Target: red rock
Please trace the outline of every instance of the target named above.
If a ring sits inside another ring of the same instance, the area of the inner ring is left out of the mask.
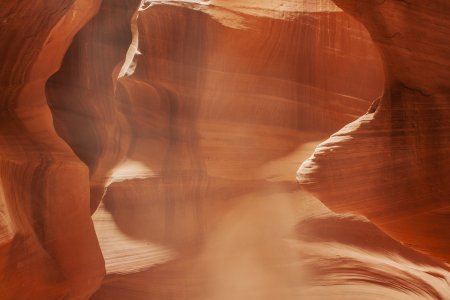
[[[0,299],[169,299],[248,300],[334,298],[355,299],[446,299],[449,294],[450,271],[447,264],[448,206],[445,117],[449,82],[447,20],[448,5],[436,0],[426,5],[418,1],[335,1],[356,20],[328,1],[252,0],[171,1],[105,0],[101,2],[41,0],[0,4],[1,115],[0,122]],[[301,184],[335,212],[299,189],[294,178],[298,163],[306,159],[319,142],[365,113],[372,102],[381,95],[386,76],[386,88],[382,99],[373,103],[368,113],[320,145],[298,173]]]
[[[373,1],[335,1],[345,10],[353,15],[366,26],[382,54],[386,78],[385,92],[381,100],[377,102],[367,114],[340,131],[318,147],[313,156],[302,165],[298,175],[300,183],[308,190],[312,191],[328,206],[338,212],[351,212],[363,214],[393,237],[404,243],[448,262],[450,258],[449,203],[450,188],[446,181],[450,174],[450,163],[446,154],[449,145],[448,120],[447,116],[450,81],[450,40],[445,28],[449,26],[448,14],[450,7],[446,1],[384,1],[380,3]]]
[[[46,80],[59,68],[62,58],[74,35],[98,9],[98,1],[15,1],[3,2],[0,7],[1,30],[0,34],[2,67],[0,73],[1,88],[0,171],[2,194],[0,200],[1,229],[0,242],[0,294],[3,299],[54,299],[64,297],[80,299],[89,297],[98,287],[104,276],[103,261],[89,213],[89,189],[87,168],[56,133],[52,123],[52,116],[46,101],[44,88]]]

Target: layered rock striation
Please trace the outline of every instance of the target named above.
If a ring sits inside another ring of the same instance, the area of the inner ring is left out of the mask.
[[[102,257],[89,212],[89,183],[88,170],[67,144],[57,134],[53,126],[51,112],[47,104],[44,89],[46,81],[60,67],[61,61],[75,34],[97,11],[99,2],[78,0],[74,1],[2,1],[0,8],[1,29],[0,33],[2,66],[0,70],[1,99],[0,118],[0,171],[1,185],[0,208],[0,294],[3,299],[54,299],[65,297],[76,299],[86,299],[97,289],[103,279],[104,269]]]
[[[448,175],[446,117],[449,81],[448,5],[442,1],[335,1],[271,1],[179,1],[101,0],[43,1],[0,3],[0,85],[0,299],[162,299],[255,300],[312,298],[387,299],[446,299],[450,293],[448,259],[448,189],[444,181]],[[298,189],[294,176],[299,162],[305,160],[297,175],[303,189],[317,195],[317,199]],[[350,123],[316,148],[314,155],[306,159],[320,141]]]
[[[406,244],[446,261],[450,260],[449,235],[449,199],[450,191],[446,180],[450,174],[450,163],[446,155],[449,147],[448,120],[447,116],[450,82],[450,42],[446,29],[449,23],[448,14],[450,7],[446,1],[431,1],[426,3],[418,1],[334,1],[365,25],[382,55],[386,79],[383,97],[374,103],[368,113],[345,127],[319,146],[312,157],[302,164],[297,177],[305,189],[313,192],[328,206],[338,212],[351,212],[363,214],[393,237]]]
[[[302,143],[317,139],[320,131],[335,130],[365,111],[371,101],[379,95],[383,80],[377,54],[366,32],[354,21],[340,12],[322,12],[298,16],[294,21],[246,15],[246,29],[227,26],[203,12],[175,6],[155,5],[139,12],[137,27],[139,37],[139,50],[127,75],[118,80],[116,98],[120,103],[131,129],[131,146],[126,158],[142,163],[152,171],[152,177],[110,185],[105,196],[106,207],[112,208],[123,226],[127,223],[135,228],[137,237],[144,238],[152,232],[157,240],[170,239],[169,243],[198,243],[202,236],[224,211],[223,203],[227,198],[219,195],[213,190],[220,189],[232,195],[249,192],[270,176],[261,172],[261,167],[268,162],[287,155],[300,147]],[[149,218],[143,216],[138,226],[139,217],[129,220],[126,216],[132,213],[116,206],[119,201],[125,205],[148,206]],[[361,64],[369,65],[368,69],[360,69]]]

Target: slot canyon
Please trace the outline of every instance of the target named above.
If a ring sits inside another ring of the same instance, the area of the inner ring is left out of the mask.
[[[371,300],[450,300],[450,0],[0,0],[0,300]]]

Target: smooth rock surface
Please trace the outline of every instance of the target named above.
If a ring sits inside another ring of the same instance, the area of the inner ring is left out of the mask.
[[[45,82],[60,66],[62,58],[74,35],[98,9],[98,1],[77,0],[73,1],[1,1],[0,6],[1,29],[0,34],[1,47],[0,92],[1,105],[0,112],[0,171],[1,185],[0,208],[0,294],[2,299],[86,299],[99,287],[104,275],[103,260],[89,212],[89,191],[88,170],[71,149],[56,133],[52,121],[52,116],[45,97]]]
[[[450,40],[448,32],[450,4],[446,1],[367,1],[345,1],[334,1],[366,26],[382,54],[386,78],[385,92],[382,98],[372,106],[369,112],[334,135],[318,147],[313,156],[302,165],[298,173],[298,179],[304,188],[315,193],[327,206],[338,212],[350,212],[363,214],[394,238],[417,249],[449,262],[450,258],[450,189],[448,182],[450,171],[450,162],[447,155],[450,145],[448,109],[450,94]]]
[[[225,300],[364,299],[448,299],[450,295],[448,189],[446,182],[448,171],[447,103],[449,86],[448,4],[439,0],[378,1],[322,0],[199,0],[8,1],[0,2],[0,299],[159,299]],[[297,175],[303,192],[294,179],[300,162],[305,161]]]

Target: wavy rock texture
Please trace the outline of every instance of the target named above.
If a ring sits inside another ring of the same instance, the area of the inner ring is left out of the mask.
[[[87,169],[54,130],[50,111],[47,105],[44,90],[46,80],[59,68],[62,58],[74,35],[98,9],[97,1],[73,1],[1,1],[0,6],[1,31],[0,31],[2,67],[0,71],[1,90],[0,163],[1,190],[0,207],[0,293],[2,299],[85,299],[97,289],[104,275],[103,261],[89,212],[89,190]]]
[[[147,201],[153,218],[143,215],[144,220],[138,225],[139,218],[122,222],[147,233],[136,233],[136,237],[150,238],[148,227],[153,228],[156,240],[184,246],[187,242],[197,246],[198,240],[220,211],[218,203],[228,199],[212,191],[219,188],[238,195],[243,185],[245,192],[258,187],[252,181],[264,179],[272,175],[261,173],[260,168],[267,162],[286,155],[298,148],[303,141],[315,140],[317,135],[305,130],[316,131],[321,128],[338,128],[365,110],[381,89],[382,77],[374,62],[378,58],[362,29],[342,14],[305,15],[292,22],[247,16],[251,29],[243,31],[224,26],[204,13],[184,8],[165,6],[155,6],[140,13],[138,21],[139,41],[139,50],[133,75],[119,79],[117,87],[117,97],[130,124],[132,137],[128,158],[146,165],[156,175],[148,179],[111,185],[105,197],[106,208],[115,201],[134,203],[123,198],[143,198],[135,201]],[[348,48],[341,49],[338,41],[327,39],[328,28],[339,33],[352,24],[356,28],[348,30]],[[116,210],[117,218],[127,220],[130,213],[122,208]],[[308,43],[295,43],[290,36],[301,35]],[[361,60],[372,66],[359,72]],[[371,81],[370,88],[364,89],[358,87],[366,81]],[[331,74],[324,79],[322,72]],[[338,60],[335,53],[342,53]],[[358,82],[350,80],[354,75]]]
[[[132,16],[139,6],[140,1],[104,0],[98,13],[76,36],[64,59],[63,66],[49,81],[46,89],[54,119],[55,128],[59,135],[66,141],[81,160],[89,167],[91,191],[91,210],[95,211],[103,195],[108,173],[120,160],[124,158],[130,143],[128,133],[129,129],[120,107],[114,96],[115,86],[118,74],[132,40],[132,34],[130,25]]]
[[[230,1],[175,1],[103,0],[101,4],[79,1],[0,4],[1,22],[9,24],[0,34],[5,67],[1,69],[2,95],[1,157],[0,246],[0,299],[88,299],[98,287],[106,269],[107,277],[92,299],[203,299],[207,300],[332,299],[449,299],[450,269],[444,262],[412,249],[385,234],[380,228],[399,240],[407,243],[424,234],[411,231],[410,212],[425,212],[427,207],[437,208],[435,200],[424,204],[420,194],[439,186],[438,176],[445,176],[443,155],[426,133],[430,108],[423,98],[431,91],[445,95],[447,73],[441,63],[437,81],[427,80],[416,71],[435,72],[428,62],[448,59],[444,35],[446,4],[436,1],[430,7],[408,2],[335,1],[369,27],[375,46],[365,28],[329,1],[324,0]],[[439,47],[419,46],[394,37],[380,41],[392,20],[406,19],[394,30],[402,31],[412,5],[423,20],[433,13],[427,26],[414,25],[430,42],[443,41]],[[301,183],[337,212],[332,212],[317,199],[298,189],[294,176],[299,162],[304,161],[320,141],[366,112],[373,101],[381,95],[385,76],[387,86],[383,99],[370,107],[369,113],[348,127],[322,145],[330,145],[338,136],[351,135],[328,149],[320,146],[299,172]],[[406,172],[416,180],[411,184],[413,207],[392,200],[393,195],[407,195],[397,172]],[[441,164],[428,166],[426,175],[417,175],[440,152]],[[436,247],[436,233],[420,246]],[[404,130],[402,124],[416,124],[421,132]],[[362,217],[339,212],[361,212],[378,225]],[[401,55],[412,53],[413,46],[418,46],[414,60]],[[421,95],[406,101],[419,85]],[[28,21],[8,23],[14,15]],[[385,72],[375,45],[382,50]],[[444,105],[435,110],[445,117]],[[378,179],[383,193],[371,182]],[[405,101],[395,101],[393,90]],[[438,144],[445,146],[444,130]],[[371,156],[381,150],[391,155]],[[358,199],[362,194],[375,205]],[[376,123],[384,130],[371,130]],[[442,188],[433,195],[446,195]],[[438,216],[446,220],[443,209]]]
[[[109,262],[109,277],[94,299],[168,299],[181,297],[188,299],[271,299],[319,298],[328,295],[358,299],[373,299],[382,295],[390,299],[443,299],[448,291],[448,271],[445,265],[407,248],[391,239],[364,219],[333,215],[317,201],[295,191],[292,179],[296,162],[304,160],[315,141],[324,137],[318,130],[330,132],[365,111],[380,92],[382,80],[377,57],[364,30],[343,13],[320,13],[300,16],[291,21],[246,16],[247,30],[231,27],[193,9],[162,6],[154,6],[140,12],[136,27],[140,37],[139,51],[123,77],[118,80],[115,98],[129,124],[131,137],[122,139],[123,145],[131,141],[126,160],[112,169],[101,212],[111,214],[117,228],[110,225],[98,229],[99,235],[103,235],[105,259]],[[116,242],[126,248],[108,257],[108,235],[119,230],[127,235]],[[130,246],[129,238],[148,242],[146,253]],[[298,44],[289,37],[297,35],[309,43]],[[126,275],[116,274],[143,268],[150,270]],[[343,40],[330,40],[328,34],[330,30]],[[293,230],[298,222],[299,233]]]
[[[344,128],[318,147],[312,157],[302,165],[298,175],[300,182],[306,189],[314,192],[324,203],[337,212],[351,212],[363,214],[393,237],[417,249],[449,262],[450,258],[450,218],[449,211],[450,190],[447,181],[450,171],[450,162],[446,154],[449,148],[448,117],[448,100],[450,96],[450,39],[448,33],[450,4],[446,1],[382,1],[334,1],[366,26],[382,54],[386,76],[386,85],[383,97],[366,115]]]
[[[257,1],[253,0],[244,1],[238,0],[149,0],[143,0],[141,6],[141,10],[144,10],[155,5],[166,5],[186,7],[203,12],[209,15],[215,20],[228,27],[240,29],[248,28],[248,16],[264,17],[282,20],[291,20],[300,15],[300,14],[316,12],[334,12],[341,11],[334,3],[328,0],[261,0]]]

